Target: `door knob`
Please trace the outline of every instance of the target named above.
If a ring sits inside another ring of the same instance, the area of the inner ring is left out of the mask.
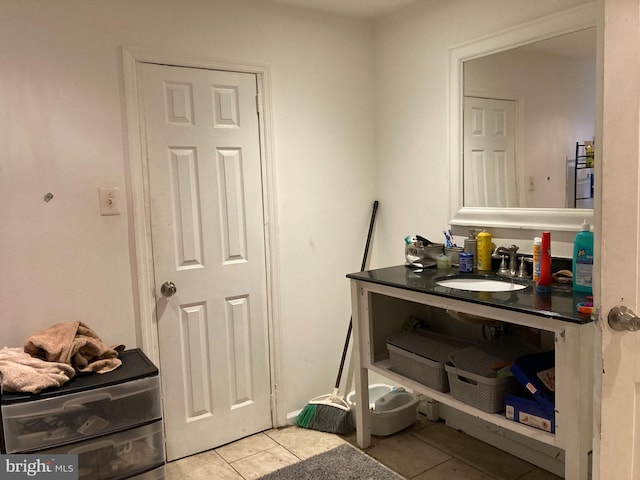
[[[616,306],[611,309],[608,315],[608,322],[611,328],[618,331],[635,331],[640,330],[640,318],[629,308],[625,306]]]
[[[160,290],[161,290],[162,295],[166,297],[170,297],[176,293],[177,291],[176,285],[172,282],[168,281],[163,283]]]

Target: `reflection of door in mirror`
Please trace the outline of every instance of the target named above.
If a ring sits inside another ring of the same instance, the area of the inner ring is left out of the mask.
[[[511,100],[492,99],[479,97],[465,96],[463,117],[465,134],[464,139],[464,202],[466,206],[495,207],[519,207],[516,174],[515,140],[516,136],[516,102]]]
[[[503,190],[516,191],[517,206],[529,208],[563,208],[574,203],[572,198],[567,198],[567,163],[575,159],[575,143],[594,138],[595,129],[595,29],[590,28],[516,48],[464,61],[464,96],[517,100],[518,110],[517,128],[515,142],[516,168],[510,184],[501,186]],[[475,188],[473,175],[467,175],[467,168],[474,168],[474,157],[465,151],[463,159],[464,206],[491,207],[514,206],[497,203],[489,198],[475,197],[469,193]],[[506,182],[506,178],[496,171],[486,170],[485,175],[498,177],[500,182]],[[466,111],[463,128],[465,147],[468,138]]]

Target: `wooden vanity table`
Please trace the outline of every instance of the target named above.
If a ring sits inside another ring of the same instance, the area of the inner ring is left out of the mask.
[[[353,352],[356,392],[357,443],[363,449],[370,445],[370,422],[368,381],[369,371],[376,372],[431,399],[506,430],[563,450],[565,454],[564,472],[566,480],[587,480],[590,467],[590,453],[592,449],[593,397],[593,366],[595,325],[590,316],[577,312],[577,304],[586,300],[567,289],[555,288],[551,294],[537,294],[533,282],[527,281],[527,288],[514,292],[482,292],[464,291],[440,286],[436,283],[442,276],[458,274],[457,270],[446,271],[431,269],[417,271],[403,265],[346,275],[350,278],[354,337]],[[488,413],[453,398],[450,394],[435,390],[391,370],[386,345],[386,338],[402,330],[407,306],[411,309],[430,308],[441,309],[535,329],[552,335],[555,358],[556,389],[555,394],[555,435],[505,418],[504,413]]]

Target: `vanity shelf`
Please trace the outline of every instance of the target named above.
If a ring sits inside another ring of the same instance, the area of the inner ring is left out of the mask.
[[[533,283],[518,292],[466,292],[438,286],[436,280],[443,272],[427,269],[419,273],[403,266],[399,266],[348,275],[351,285],[354,343],[353,357],[356,383],[356,405],[368,405],[368,371],[374,372],[454,410],[548,446],[565,450],[565,479],[570,480],[587,480],[592,434],[592,374],[594,325],[590,318],[575,313],[574,305],[584,299],[567,290],[559,290],[544,297],[537,296]],[[450,395],[426,386],[392,370],[385,339],[402,331],[407,312],[420,310],[433,313],[451,312],[509,325],[514,329],[533,329],[543,335],[548,347],[554,350],[556,365],[556,433],[550,433],[507,419],[503,413],[488,413],[458,400]],[[370,445],[370,413],[367,408],[356,408],[357,440],[359,446],[364,449]]]
[[[453,398],[450,394],[431,389],[415,381],[401,375],[391,370],[389,361],[382,361],[373,363],[368,370],[375,372],[388,378],[399,384],[418,392],[422,393],[428,397],[436,401],[450,406],[460,411],[494,424],[506,429],[534,439],[551,446],[556,446],[555,435],[521,424],[512,421],[507,419],[504,414],[488,413]]]

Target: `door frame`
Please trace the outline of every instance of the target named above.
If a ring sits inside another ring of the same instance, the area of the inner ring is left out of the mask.
[[[260,146],[262,172],[263,224],[265,240],[267,319],[271,396],[271,423],[276,426],[277,420],[279,365],[279,348],[281,335],[277,328],[278,308],[278,278],[277,239],[276,224],[275,179],[272,150],[273,152],[270,66],[261,64],[234,62],[203,57],[197,57],[158,50],[128,46],[122,46],[122,53],[128,151],[128,199],[130,216],[129,229],[133,237],[133,242],[130,246],[132,256],[134,299],[137,298],[136,311],[136,337],[141,347],[154,363],[160,365],[157,319],[155,314],[157,297],[155,284],[151,234],[150,209],[151,205],[148,185],[148,170],[144,131],[142,127],[142,106],[139,95],[138,63],[152,63],[180,67],[201,68],[255,74],[257,78]]]

